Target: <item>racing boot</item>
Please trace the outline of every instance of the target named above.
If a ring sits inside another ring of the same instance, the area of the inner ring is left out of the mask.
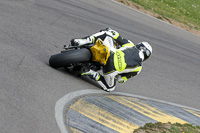
[[[87,44],[91,44],[94,43],[94,39],[95,40],[93,36],[89,36],[81,39],[72,39],[71,42],[71,46],[79,46]]]

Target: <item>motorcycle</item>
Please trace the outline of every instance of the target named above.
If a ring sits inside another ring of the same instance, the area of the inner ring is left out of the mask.
[[[67,45],[69,46],[64,45],[64,50],[57,54],[51,56],[49,60],[49,65],[54,68],[62,68],[62,67],[66,69],[71,73],[75,75],[80,76],[81,74],[82,73],[87,71],[91,69],[95,71],[101,70],[107,63],[107,61],[110,56],[110,51],[112,48],[112,51],[115,50],[120,47],[114,40],[114,39],[110,37],[106,37],[103,42],[100,38],[93,44],[83,45],[79,46],[75,46]]]

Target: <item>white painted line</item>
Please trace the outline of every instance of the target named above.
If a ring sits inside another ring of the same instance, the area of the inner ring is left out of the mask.
[[[118,95],[132,97],[141,99],[146,100],[157,102],[163,103],[165,104],[172,105],[177,107],[189,109],[191,110],[200,112],[200,110],[192,108],[177,104],[164,101],[151,98],[140,96],[132,94],[123,93],[119,92],[107,92],[100,90],[82,90],[80,91],[75,91],[65,95],[61,99],[56,102],[55,111],[55,117],[58,125],[60,129],[61,133],[68,133],[65,123],[66,123],[65,116],[64,117],[65,111],[65,105],[69,102],[75,98],[86,95],[98,94],[102,94],[109,95],[107,94]]]

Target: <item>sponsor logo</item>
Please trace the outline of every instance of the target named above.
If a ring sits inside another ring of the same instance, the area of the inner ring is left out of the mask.
[[[118,62],[118,66],[119,70],[122,70],[122,59],[120,58],[122,58],[120,53],[118,52],[116,52]]]

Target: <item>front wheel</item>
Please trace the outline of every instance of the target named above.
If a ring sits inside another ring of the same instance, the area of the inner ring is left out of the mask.
[[[54,55],[51,56],[49,60],[49,65],[54,68],[58,68],[65,67],[70,64],[72,63],[79,62],[86,62],[90,61],[91,57],[91,53],[88,49],[84,48],[82,49],[78,49],[71,51],[69,51],[61,53]]]

